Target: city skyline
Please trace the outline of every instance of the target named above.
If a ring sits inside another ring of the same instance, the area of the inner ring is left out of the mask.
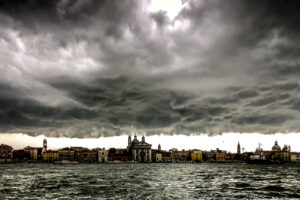
[[[208,151],[218,149],[224,150],[232,153],[236,153],[237,149],[236,147],[239,142],[241,146],[241,151],[246,152],[254,152],[260,143],[262,148],[265,150],[270,150],[276,140],[282,148],[285,145],[290,145],[293,152],[300,152],[299,142],[300,136],[296,133],[288,135],[284,134],[264,135],[266,134],[248,134],[228,133],[219,136],[209,137],[205,134],[200,136],[187,136],[183,135],[171,136],[146,136],[147,140],[151,143],[153,149],[157,149],[160,144],[163,150],[169,150],[173,148],[180,150],[184,149],[187,150],[196,149]],[[42,143],[43,139],[47,139],[49,148],[55,150],[66,147],[75,147],[79,146],[91,149],[96,148],[103,148],[107,149],[112,148],[126,148],[128,135],[110,137],[90,138],[81,139],[83,138],[51,138],[43,136],[33,137],[22,134],[14,134],[10,137],[6,137],[2,134],[0,134],[0,141],[5,144],[11,145],[15,149],[21,149],[27,146],[40,147]],[[135,134],[131,134],[132,138]],[[139,140],[142,136],[138,136]]]

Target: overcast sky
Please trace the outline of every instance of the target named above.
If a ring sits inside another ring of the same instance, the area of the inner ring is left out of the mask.
[[[85,0],[42,0],[8,1],[0,0],[0,133],[23,133],[33,136],[44,135],[48,137],[75,137],[82,138],[108,136],[117,136],[134,132],[140,135],[185,135],[198,134],[217,135],[226,132],[274,134],[279,133],[300,132],[300,45],[300,11],[299,1],[256,0],[246,1],[234,0],[224,1],[208,0],[204,1],[174,0],[170,1],[104,0],[99,1]]]

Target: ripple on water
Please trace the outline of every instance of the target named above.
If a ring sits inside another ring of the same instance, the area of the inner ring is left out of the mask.
[[[274,197],[279,198],[300,198],[300,185],[299,168],[292,165],[262,166],[235,164],[199,164],[195,165],[187,164],[146,164],[102,165],[98,164],[66,166],[62,166],[47,164],[18,164],[16,165],[0,165],[0,199],[114,199],[221,199],[261,199]]]

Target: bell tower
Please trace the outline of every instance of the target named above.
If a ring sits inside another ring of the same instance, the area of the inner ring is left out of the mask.
[[[42,149],[43,152],[47,151],[47,140],[45,138],[43,141],[43,151]]]
[[[128,139],[128,146],[132,145],[131,144],[131,136],[129,134]]]
[[[146,143],[145,142],[145,136],[142,137],[142,142]]]
[[[240,144],[238,141],[237,150],[237,154],[240,154],[241,153],[241,149]]]

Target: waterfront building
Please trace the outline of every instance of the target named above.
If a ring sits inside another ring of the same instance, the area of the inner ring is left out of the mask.
[[[47,150],[42,153],[43,157],[43,161],[47,162],[51,162],[55,161],[59,159],[58,151]]]
[[[189,151],[184,150],[184,149],[181,151],[179,151],[175,149],[174,148],[171,152],[172,162],[185,162],[190,160],[191,156],[191,152]]]
[[[130,152],[129,153],[127,149],[120,149],[110,148],[108,152],[108,161],[121,161],[125,162],[128,161],[132,161],[132,156]]]
[[[205,159],[202,159],[210,162],[212,161],[223,162],[226,160],[227,156],[227,152],[219,149],[217,148],[216,150],[206,151],[204,153],[203,157],[205,157]]]
[[[92,163],[97,161],[98,160],[97,157],[97,153],[96,151],[88,150],[82,150],[80,151],[75,151],[75,156],[77,161],[79,162],[88,163]]]
[[[204,151],[203,154],[203,160],[211,162],[209,161],[215,161],[216,159],[215,151],[211,150],[212,151]]]
[[[226,154],[226,156],[225,160],[228,161],[232,161],[233,162],[235,160],[240,160],[240,154],[234,153],[230,153],[230,152]]]
[[[216,160],[218,161],[222,161],[221,162],[226,160],[226,158],[227,152],[222,150],[219,150],[217,147],[217,150],[215,152],[216,156]]]
[[[290,153],[291,157],[291,162],[295,162],[300,163],[300,153],[298,152],[292,152]]]
[[[10,146],[5,144],[1,144],[0,147],[0,163],[11,163],[13,158],[13,148]]]
[[[155,161],[158,162],[162,162],[162,154],[160,153],[156,153],[155,156]]]
[[[128,144],[127,151],[130,152],[131,152],[133,160],[135,161],[142,162],[150,162],[152,161],[151,154],[151,147],[152,145],[145,142],[145,137],[143,136],[141,141],[138,140],[136,134],[131,142],[131,138],[129,135],[128,140]]]
[[[161,151],[162,155],[162,162],[167,163],[173,162],[172,161],[171,152],[165,151]]]
[[[13,153],[13,160],[16,162],[20,162],[28,160],[30,160],[30,153],[25,151],[24,149],[19,149],[21,150],[14,150]]]
[[[30,159],[33,160],[42,160],[42,152],[43,148],[36,147],[32,147],[28,146],[24,148],[24,151],[30,154]]]
[[[200,150],[193,150],[191,153],[191,159],[192,161],[201,162],[202,160],[202,151]]]
[[[108,160],[108,151],[103,148],[104,149],[99,150],[98,153],[98,162],[101,163],[106,163]]]
[[[58,151],[58,159],[60,160],[64,160],[73,161],[75,158],[75,151],[69,148],[64,148],[59,150]]]

